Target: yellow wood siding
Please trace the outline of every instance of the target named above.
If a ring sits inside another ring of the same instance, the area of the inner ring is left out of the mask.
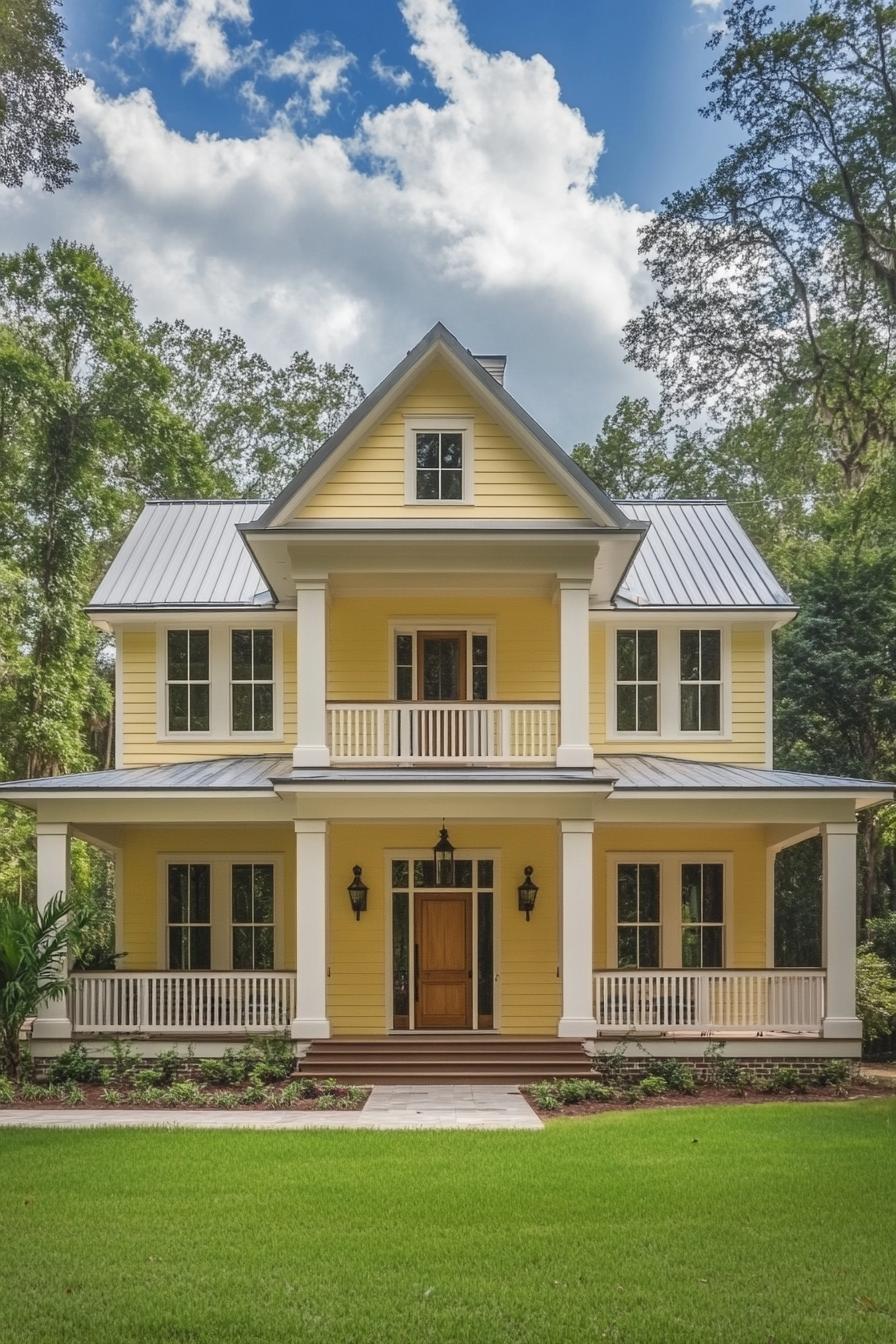
[[[296,724],[296,651],[295,626],[286,624],[282,629],[283,735],[276,739],[223,738],[212,741],[200,736],[167,740],[159,733],[157,720],[158,692],[157,638],[155,630],[122,630],[119,635],[119,655],[122,660],[121,684],[122,688],[123,762],[125,766],[172,763],[235,755],[275,754],[290,751],[295,744]],[[198,619],[195,628],[204,628]]]
[[[331,603],[328,628],[328,698],[332,700],[382,700],[390,698],[393,652],[389,637],[389,622],[396,621],[438,629],[440,622],[495,622],[493,658],[496,698],[504,700],[556,700],[559,695],[559,618],[557,605],[548,598],[522,597],[437,597],[342,597]]]
[[[498,425],[441,360],[424,371],[398,407],[392,408],[295,514],[303,518],[395,517],[412,515],[416,519],[456,517],[533,518],[584,518],[584,511],[559,487],[505,430]],[[474,503],[470,505],[435,506],[409,505],[405,502],[405,415],[428,417],[457,416],[474,417]]]
[[[121,844],[121,875],[123,910],[122,949],[126,954],[117,965],[123,970],[162,969],[167,964],[159,949],[163,947],[167,917],[160,887],[159,856],[165,854],[188,855],[198,861],[222,854],[282,856],[283,888],[283,958],[278,970],[295,968],[295,836],[293,826],[235,826],[183,826],[124,827]]]
[[[509,1034],[555,1035],[560,1013],[560,983],[558,977],[558,839],[555,825],[477,825],[449,822],[452,841],[458,849],[500,851],[496,959],[496,1008],[500,1031]],[[382,1034],[386,1029],[391,981],[387,981],[387,904],[391,899],[386,872],[386,851],[430,850],[438,827],[433,824],[332,825],[330,835],[328,1013],[334,1035]],[[517,890],[526,863],[532,864],[541,889],[529,924],[517,908]],[[353,864],[361,864],[370,891],[367,913],[355,920],[346,892]]]
[[[731,732],[728,740],[681,738],[659,739],[647,736],[641,739],[608,737],[607,628],[594,622],[591,628],[590,658],[591,662],[591,741],[597,751],[615,753],[658,754],[711,761],[764,764],[766,759],[766,683],[765,632],[761,629],[732,627],[730,636]],[[644,626],[649,628],[649,617],[645,617]]]
[[[608,901],[612,904],[616,893],[607,890],[609,856],[615,853],[708,853],[731,854],[731,881],[733,889],[728,892],[731,937],[726,955],[728,965],[734,969],[767,966],[766,947],[766,852],[764,826],[718,826],[605,825],[598,823],[596,830],[595,879],[594,966],[598,968],[607,966]],[[674,894],[667,893],[666,913],[675,906]]]

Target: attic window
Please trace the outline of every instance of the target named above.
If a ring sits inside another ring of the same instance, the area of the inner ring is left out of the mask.
[[[406,502],[412,504],[468,504],[472,502],[472,478],[473,424],[472,418],[451,417],[444,419],[440,417],[436,421],[419,419],[414,422],[406,422]]]

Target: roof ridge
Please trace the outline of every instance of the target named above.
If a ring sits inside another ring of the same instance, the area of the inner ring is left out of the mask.
[[[272,502],[266,498],[254,498],[250,497],[230,498],[217,497],[205,498],[194,497],[196,498],[152,498],[144,501],[144,505],[164,505],[187,504],[191,505],[202,504],[225,504],[230,505],[261,504],[266,505]]]
[[[719,505],[731,508],[730,500],[719,497],[695,498],[668,498],[642,497],[620,498],[616,497],[613,501],[619,505],[636,505],[640,504],[649,505]]]

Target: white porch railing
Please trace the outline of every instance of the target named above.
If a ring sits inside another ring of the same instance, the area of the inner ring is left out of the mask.
[[[296,977],[294,972],[204,972],[125,972],[75,973],[71,978],[69,993],[73,1029],[83,1032],[136,1033],[195,1032],[199,1033],[283,1031],[295,1015],[295,993]]]
[[[619,970],[595,972],[595,1009],[598,1028],[621,1030],[723,1030],[819,1032],[824,1014],[825,973],[821,970]]]
[[[426,701],[408,702],[328,703],[327,711],[331,761],[352,764],[435,762],[513,764],[554,761],[556,755],[559,726],[559,705],[552,703],[519,703]]]

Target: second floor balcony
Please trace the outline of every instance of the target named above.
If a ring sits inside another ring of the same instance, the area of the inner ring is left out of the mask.
[[[334,764],[500,764],[517,765],[554,763],[559,737],[560,711],[559,702],[516,703],[483,701],[426,700],[414,702],[329,702],[327,706],[327,731],[331,759]]]

